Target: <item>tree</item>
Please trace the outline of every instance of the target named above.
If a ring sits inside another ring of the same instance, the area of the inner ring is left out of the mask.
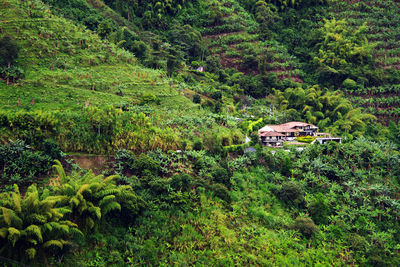
[[[222,95],[221,91],[215,90],[217,91],[214,91],[211,95],[212,98],[218,101],[222,99]]]
[[[330,20],[326,20],[324,26],[320,31],[319,41],[315,48],[313,63],[317,66],[316,70],[321,84],[332,84],[336,86],[342,85],[343,81],[348,78],[355,80],[359,79],[363,79],[367,82],[370,80],[377,80],[379,75],[375,70],[375,65],[373,57],[373,51],[375,44],[370,44],[366,37],[367,26],[365,24],[358,28],[354,29],[349,27],[346,20],[339,20],[334,19]]]
[[[328,217],[330,213],[330,209],[328,201],[322,193],[318,193],[313,200],[309,205],[308,209],[313,220],[318,224],[327,224],[328,222]]]
[[[264,40],[267,39],[271,39],[272,35],[272,31],[269,29],[272,24],[276,22],[276,20],[280,17],[276,14],[276,10],[272,9],[270,4],[269,6],[266,2],[262,1],[258,1],[256,4],[255,13],[255,18],[256,20],[259,24],[259,30]]]
[[[142,41],[134,41],[132,46],[132,50],[136,57],[142,61],[149,57],[149,52],[150,48],[147,44]]]
[[[206,59],[206,71],[214,73],[218,73],[219,71],[222,67],[219,57],[215,56],[208,56]]]
[[[223,14],[221,7],[221,3],[219,2],[213,2],[209,9],[208,19],[215,25],[219,24],[222,22]]]
[[[170,76],[178,70],[179,70],[183,61],[183,59],[184,55],[182,51],[182,47],[178,46],[171,46],[169,45],[166,50],[167,52],[167,74]]]
[[[289,181],[284,183],[283,183],[281,188],[277,191],[277,197],[288,205],[292,205],[296,207],[300,207],[304,205],[304,198],[305,194],[303,185],[298,182],[293,181]]]
[[[289,0],[291,1],[285,0],[267,0],[266,2],[272,3],[273,4],[278,7],[282,10],[292,7],[293,8],[310,7],[310,6],[326,4],[329,1],[325,0]]]
[[[190,62],[194,60],[200,59],[202,53],[205,48],[203,43],[201,33],[194,29],[189,25],[181,26],[177,24],[174,24],[171,30],[168,35],[169,37],[169,42],[176,48],[181,48],[187,60]]]
[[[97,31],[98,35],[102,37],[102,38],[106,38],[111,32],[112,31],[111,22],[105,20],[99,24],[96,31]]]
[[[362,112],[361,108],[352,109],[342,116],[339,112],[339,118],[333,125],[330,129],[331,133],[338,134],[344,133],[350,140],[354,136],[361,136],[365,131],[368,123],[377,119],[374,115]]]
[[[6,66],[9,68],[11,67],[12,63],[16,60],[18,56],[19,48],[16,43],[14,39],[13,39],[9,36],[3,36],[0,40],[0,67],[2,66]]]
[[[15,61],[18,57],[19,48],[15,40],[8,36],[3,36],[0,40],[0,77],[6,80],[8,86],[11,78],[14,83],[16,79],[23,77],[24,71],[20,67],[13,65]]]
[[[314,235],[319,232],[319,229],[317,225],[316,226],[312,219],[303,217],[297,217],[294,224],[293,223],[292,228],[298,231],[307,238],[311,238]]]

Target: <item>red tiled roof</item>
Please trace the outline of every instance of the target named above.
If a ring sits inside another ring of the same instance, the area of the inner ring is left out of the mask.
[[[273,129],[274,131],[279,132],[298,132],[300,131],[296,129],[292,129],[281,125],[270,125],[269,127]]]
[[[301,131],[295,128],[297,127],[301,127],[310,126],[310,128],[319,128],[315,126],[315,125],[307,123],[301,122],[289,122],[284,124],[276,125],[267,125],[262,128],[258,131],[260,136],[265,133],[271,133],[275,132],[282,133],[288,133],[299,132]],[[276,135],[263,135],[266,136],[278,136]]]
[[[270,131],[265,131],[267,132],[262,132],[258,135],[261,136],[265,136],[263,137],[272,136],[286,136],[278,132]]]
[[[312,124],[301,122],[288,122],[286,123],[278,125],[285,128],[288,128],[301,127],[309,126],[314,128],[315,127],[316,129],[316,126]]]

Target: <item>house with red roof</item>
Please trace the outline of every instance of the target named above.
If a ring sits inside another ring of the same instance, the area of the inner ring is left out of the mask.
[[[284,141],[293,141],[296,137],[301,136],[316,136],[317,134],[318,127],[314,125],[309,123],[299,122],[289,122],[284,124],[276,125],[267,125],[262,128],[258,131],[258,134],[262,143],[262,144],[270,146],[281,146]]]

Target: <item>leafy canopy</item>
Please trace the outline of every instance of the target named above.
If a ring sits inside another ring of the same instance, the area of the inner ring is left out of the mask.
[[[376,44],[369,43],[366,37],[366,33],[368,29],[366,23],[355,29],[349,27],[346,20],[339,20],[333,19],[331,20],[325,20],[324,26],[319,30],[319,41],[315,48],[313,61],[317,67],[317,72],[319,80],[322,84],[332,84],[337,86],[341,85],[345,79],[350,78],[354,80],[361,79],[363,83],[367,83],[373,79],[378,79],[377,75],[374,71],[375,69],[373,55],[373,50]]]

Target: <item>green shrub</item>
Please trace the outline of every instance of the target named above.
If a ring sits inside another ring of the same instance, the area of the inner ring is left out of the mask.
[[[202,169],[206,167],[206,164],[203,158],[200,158],[196,159],[193,163],[193,168],[198,172],[202,170]]]
[[[123,174],[135,175],[141,177],[147,176],[148,177],[152,177],[157,176],[161,169],[160,164],[152,158],[146,154],[142,153],[138,158],[132,152],[125,149],[121,149],[116,152],[115,160],[116,158],[116,167],[119,172]]]
[[[357,88],[357,83],[353,80],[348,78],[344,80],[342,84],[342,86],[343,88],[353,90]]]
[[[199,61],[192,61],[191,63],[191,67],[196,68],[200,67],[202,63]]]
[[[328,217],[330,213],[330,207],[326,198],[325,197],[322,193],[318,193],[313,200],[309,205],[308,209],[313,220],[318,224],[327,224],[328,222]]]
[[[0,66],[6,66],[10,67],[13,62],[15,61],[18,56],[19,49],[17,44],[15,40],[11,37],[9,36],[3,36],[0,40]]]
[[[177,174],[173,176],[170,184],[172,185],[170,186],[176,190],[187,191],[191,188],[190,187],[192,180],[191,176],[185,173],[183,174]]]
[[[214,73],[218,73],[220,68],[222,68],[219,57],[215,56],[208,56],[206,59],[206,71],[209,72]]]
[[[293,225],[292,224],[292,229],[299,231],[299,232],[307,238],[309,238],[319,232],[319,229],[317,225],[316,226],[312,219],[303,217],[297,217]]]
[[[195,141],[193,145],[193,150],[199,151],[203,149],[203,141],[199,139]]]
[[[160,103],[160,100],[155,94],[151,93],[145,93],[140,96],[140,104],[144,105],[145,104],[155,103],[158,104]]]
[[[218,183],[223,184],[228,187],[230,187],[230,178],[228,172],[225,168],[219,167],[215,167],[211,172],[214,182]]]
[[[291,174],[292,166],[292,161],[288,155],[283,155],[283,156],[280,160],[281,162],[280,171],[283,175],[288,176]]]
[[[25,77],[24,76],[24,70],[21,68],[17,66],[3,66],[5,67],[0,67],[0,77],[8,81],[12,80],[14,82],[18,79]]]
[[[244,153],[242,152],[246,149],[245,148],[249,146],[248,144],[240,144],[236,145],[231,145],[225,146],[223,147],[224,151],[239,154]]]
[[[220,100],[222,99],[222,95],[221,91],[214,91],[211,95],[212,98],[216,100]]]
[[[193,94],[193,103],[198,104],[202,103],[201,102],[201,98],[199,94],[195,94],[194,96]]]
[[[286,204],[288,205],[292,205],[295,207],[302,207],[304,204],[305,198],[304,200],[305,194],[303,185],[297,182],[293,181],[289,181],[282,184],[281,188],[279,189],[277,193],[277,197]]]
[[[303,136],[301,137],[297,137],[295,140],[299,142],[308,143],[309,143],[313,142],[316,138],[317,137],[307,136]]]
[[[347,235],[347,240],[350,245],[352,248],[353,249],[357,251],[366,251],[366,250],[368,246],[368,242],[364,237],[359,235],[359,234],[354,233]]]
[[[41,145],[41,149],[45,154],[49,156],[53,159],[57,159],[59,160],[61,159],[63,154],[57,142],[52,139],[45,139]]]
[[[211,185],[211,189],[215,196],[228,203],[232,202],[230,197],[229,192],[225,185],[218,183],[214,183],[216,184]]]
[[[135,165],[131,166],[139,173],[143,173],[145,170],[152,175],[156,176],[160,170],[160,165],[153,159],[149,156],[145,154],[141,154],[138,158]]]
[[[46,174],[50,171],[53,160],[50,156],[45,154],[41,151],[33,151],[24,141],[19,140],[0,146],[0,176],[2,185],[10,182],[9,179],[14,183],[20,184],[28,182],[33,182],[35,178],[37,178]]]
[[[170,185],[171,184],[169,180],[157,177],[153,179],[148,183],[151,191],[157,194],[160,194],[167,193]]]

